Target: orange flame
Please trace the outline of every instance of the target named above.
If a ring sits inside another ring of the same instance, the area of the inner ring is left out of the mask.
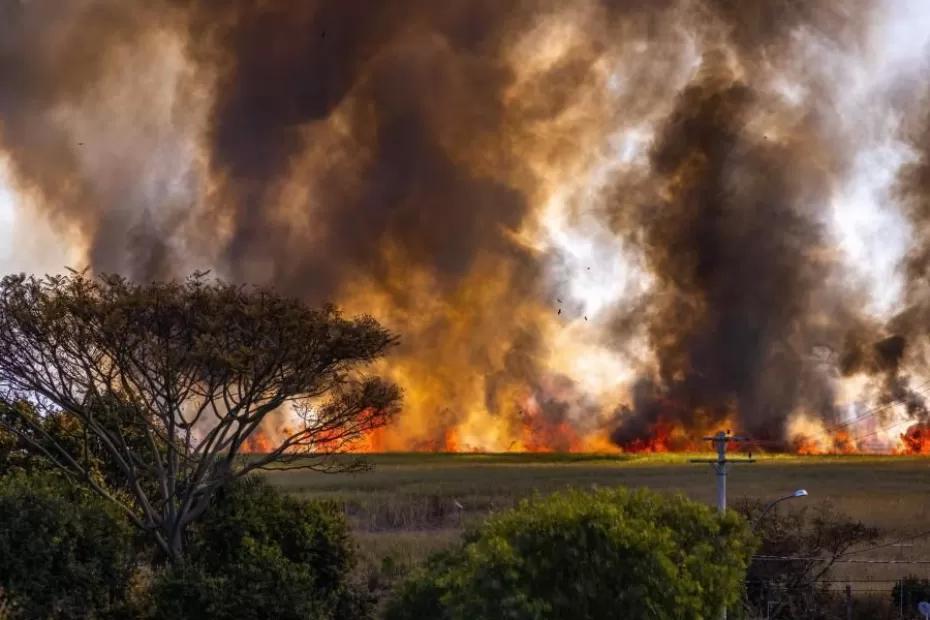
[[[924,423],[918,423],[910,426],[905,433],[901,434],[900,438],[903,445],[903,453],[913,455],[925,455],[930,454],[930,424]]]
[[[708,445],[701,437],[716,431],[716,429],[696,433],[685,429],[680,424],[661,419],[651,426],[649,436],[645,438],[638,438],[628,442],[621,446],[621,451],[629,453],[654,453],[677,452],[706,450]]]
[[[257,429],[246,438],[240,450],[244,453],[250,453],[265,454],[273,450],[274,446],[269,436],[260,429]]]
[[[540,409],[533,399],[522,410],[522,419],[521,438],[523,451],[530,452],[575,452],[581,450],[581,441],[575,429],[565,420],[552,421],[545,419]]]
[[[529,395],[517,405],[517,423],[513,428],[501,427],[508,442],[502,445],[507,452],[590,452],[659,453],[709,450],[709,445],[702,437],[734,425],[724,422],[714,422],[686,428],[681,422],[661,418],[651,426],[647,436],[635,439],[618,446],[610,440],[607,429],[599,428],[586,433],[579,430],[570,420],[547,416],[533,395]],[[930,423],[914,423],[898,436],[899,445],[881,444],[877,450],[875,445],[865,444],[849,429],[825,429],[822,422],[806,419],[794,426],[787,442],[761,443],[752,442],[742,448],[754,451],[785,451],[800,455],[848,454],[880,452],[905,455],[930,455]],[[398,447],[395,428],[381,427],[367,433],[349,447],[350,451],[360,453],[390,452],[398,449],[427,452],[486,452],[486,447],[463,438],[463,426],[452,421],[432,438],[416,440]],[[277,433],[261,428],[252,433],[241,446],[244,453],[268,453],[276,447],[274,437],[288,434],[286,425]]]
[[[843,429],[834,431],[832,435],[823,437],[816,437],[803,433],[796,433],[791,440],[792,451],[798,455],[850,454],[854,454],[862,451],[857,444],[855,440],[848,431]]]

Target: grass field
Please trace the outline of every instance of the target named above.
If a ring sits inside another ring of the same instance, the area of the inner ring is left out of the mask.
[[[302,471],[268,472],[270,482],[289,492],[300,496],[331,499],[343,504],[359,545],[364,568],[371,580],[390,580],[392,573],[402,572],[431,552],[456,541],[463,527],[535,493],[547,493],[567,487],[586,488],[613,486],[645,487],[665,492],[681,492],[699,501],[714,503],[715,479],[710,465],[688,463],[695,455],[604,456],[568,454],[416,454],[380,454],[370,457],[374,470],[355,474],[324,474]],[[858,456],[814,457],[775,456],[760,458],[756,463],[733,465],[727,480],[730,502],[742,497],[773,499],[805,487],[811,496],[787,503],[796,507],[828,502],[852,516],[884,530],[889,540],[930,529],[930,458]],[[930,578],[930,565],[896,564],[858,565],[839,566],[839,578],[872,579],[895,579],[910,573]],[[909,542],[913,547],[892,547],[857,556],[862,558],[921,559],[929,557],[930,537]]]

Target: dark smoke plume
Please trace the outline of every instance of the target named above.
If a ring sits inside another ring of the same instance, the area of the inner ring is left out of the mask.
[[[0,0],[0,146],[20,190],[35,197],[42,215],[80,240],[93,271],[120,271],[142,281],[206,267],[237,281],[270,284],[314,303],[329,300],[377,315],[406,336],[392,371],[409,390],[407,428],[394,446],[440,447],[465,419],[475,427],[500,423],[490,440],[501,449],[538,426],[543,447],[573,448],[572,432],[583,436],[616,417],[613,439],[622,446],[648,437],[660,422],[699,432],[727,419],[760,438],[784,440],[786,419],[800,409],[830,422],[837,417],[833,384],[838,375],[868,374],[880,383],[883,402],[907,399],[913,416],[924,409],[905,369],[919,352],[919,325],[929,315],[917,299],[889,326],[861,316],[862,291],[844,277],[825,227],[829,199],[856,145],[839,135],[833,77],[798,50],[809,44],[847,55],[863,47],[873,10],[825,0],[533,0],[518,3],[493,1],[161,0],[140,5],[119,0]],[[592,201],[566,199],[567,219],[599,218],[640,257],[654,284],[644,295],[619,301],[604,345],[626,353],[635,331],[644,334],[652,356],[619,406],[587,395],[581,381],[547,366],[559,354],[551,333],[585,312],[579,300],[551,308],[570,283],[549,273],[565,256],[526,240],[546,217],[545,204],[556,188],[610,155],[609,134],[651,128],[643,164],[610,167],[606,194]],[[914,222],[927,221],[927,154],[901,180]],[[917,248],[909,263],[911,283],[925,291],[927,250]],[[809,94],[797,107],[772,85],[787,75]],[[816,346],[837,352],[839,361],[827,368],[811,355]],[[918,133],[917,148],[927,149],[926,133]]]
[[[753,90],[728,75],[716,75],[713,68],[682,91],[674,111],[657,138],[651,157],[653,169],[665,186],[667,199],[643,207],[640,224],[644,229],[645,250],[660,283],[650,303],[649,334],[657,349],[662,397],[675,405],[666,408],[654,399],[641,397],[631,423],[622,424],[614,436],[620,444],[649,429],[649,424],[667,416],[689,425],[694,411],[703,411],[714,422],[737,416],[745,429],[755,436],[777,438],[788,414],[801,403],[828,409],[819,413],[829,417],[830,400],[810,392],[824,387],[805,384],[805,347],[820,337],[808,324],[817,309],[810,306],[815,290],[827,280],[829,266],[817,257],[824,242],[815,213],[806,212],[807,205],[825,203],[827,179],[810,178],[805,161],[796,159],[801,145],[773,144],[747,131],[748,115],[756,103]]]
[[[776,63],[790,58],[789,37],[801,25],[837,40],[858,29],[854,22],[822,3],[707,3],[721,17],[735,53],[708,54],[694,80],[680,93],[652,148],[650,182],[659,187],[631,216],[625,204],[613,216],[625,230],[635,230],[658,285],[635,309],[645,315],[649,338],[657,357],[657,375],[644,377],[634,388],[632,403],[617,411],[621,421],[612,436],[619,445],[631,445],[652,435],[661,424],[678,423],[696,432],[728,422],[760,439],[783,442],[787,417],[800,409],[830,422],[836,418],[831,376],[811,360],[814,347],[821,344],[837,350],[861,321],[857,317],[863,301],[853,287],[839,277],[824,228],[831,187],[846,165],[840,159],[818,160],[823,151],[843,151],[830,132],[830,124],[813,110],[768,128],[756,121],[778,105],[776,95],[760,91],[758,77],[778,70]],[[887,365],[867,371],[886,373],[890,386],[898,374]],[[628,329],[629,315],[618,316],[617,327]],[[874,350],[893,356],[882,343]]]

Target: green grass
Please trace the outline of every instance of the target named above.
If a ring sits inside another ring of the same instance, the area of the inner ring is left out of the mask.
[[[399,453],[370,456],[373,471],[350,474],[323,474],[300,470],[267,472],[268,481],[298,496],[331,499],[343,505],[360,547],[361,571],[376,589],[383,588],[430,553],[456,541],[462,528],[535,493],[545,494],[568,487],[585,488],[624,485],[685,494],[698,501],[714,503],[716,482],[710,465],[689,463],[690,458],[709,458],[710,454],[611,455],[569,454],[477,454]],[[815,506],[820,502],[829,502],[839,509],[896,537],[930,529],[930,459],[915,457],[859,456],[802,456],[779,455],[761,457],[756,463],[731,465],[727,491],[731,502],[742,497],[773,499],[804,487],[811,496],[790,502],[784,506]],[[896,578],[911,572],[930,578],[930,566],[885,565],[845,566],[842,574],[862,578]],[[871,557],[924,559],[930,551],[930,541],[916,540],[910,549],[884,549]]]
[[[268,472],[269,480],[284,490],[299,495],[328,498],[345,503],[348,511],[364,529],[447,527],[450,517],[459,514],[448,507],[458,501],[466,515],[508,506],[521,497],[568,487],[615,486],[647,487],[670,492],[680,491],[699,501],[714,502],[715,480],[710,465],[690,463],[688,459],[710,455],[681,455],[615,456],[562,454],[387,454],[370,456],[373,471],[350,474],[322,474],[300,470]],[[728,481],[729,497],[777,497],[803,486],[812,494],[805,502],[828,500],[857,517],[897,529],[925,520],[930,510],[930,459],[865,456],[832,456],[802,457],[778,455],[759,459],[755,464],[732,464]],[[397,513],[409,505],[410,517],[383,524],[377,513]]]

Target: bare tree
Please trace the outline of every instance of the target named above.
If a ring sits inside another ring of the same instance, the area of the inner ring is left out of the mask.
[[[736,502],[733,508],[754,524],[761,543],[747,571],[746,588],[747,611],[754,617],[781,618],[812,618],[830,617],[834,597],[821,583],[840,559],[854,548],[873,544],[881,535],[881,531],[838,511],[829,503],[782,511],[772,510],[763,517],[765,502],[747,498]]]
[[[9,276],[0,281],[0,397],[6,404],[0,426],[42,454],[46,461],[120,506],[136,525],[150,533],[171,562],[182,560],[185,528],[205,510],[217,490],[238,477],[267,466],[334,471],[365,466],[359,459],[338,456],[367,432],[384,424],[400,405],[399,388],[362,372],[367,364],[383,355],[397,339],[369,316],[346,320],[331,305],[317,310],[267,290],[241,287],[210,280],[198,272],[185,281],[136,285],[118,276],[89,277],[73,272],[68,275],[43,277]],[[267,453],[240,455],[249,436],[277,419]],[[90,455],[104,456],[110,467],[109,478],[100,476]],[[67,424],[48,422],[65,416]],[[49,429],[72,429],[65,434]]]

